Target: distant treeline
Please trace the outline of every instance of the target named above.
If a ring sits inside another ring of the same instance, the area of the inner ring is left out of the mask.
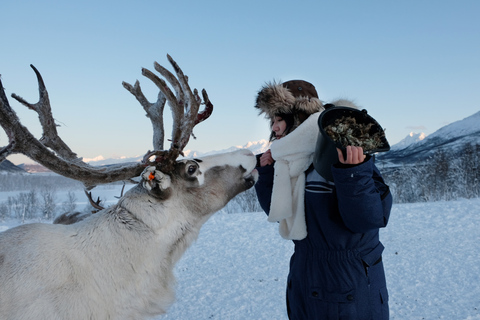
[[[87,198],[77,199],[74,191],[81,191],[85,188],[82,183],[62,176],[50,174],[8,174],[0,174],[0,192],[9,192],[13,194],[7,197],[6,200],[0,201],[0,221],[11,219],[15,219],[20,221],[43,220],[52,220],[57,216],[64,213],[78,211],[89,213],[96,210],[89,203],[83,208],[77,208],[79,202],[85,203]],[[111,183],[112,187],[122,183]],[[62,196],[58,196],[61,190]],[[65,190],[70,190],[66,194]]]
[[[395,203],[427,202],[445,200],[453,200],[461,198],[473,198],[480,197],[480,144],[466,144],[456,153],[448,153],[440,149],[431,157],[420,163],[401,166],[393,168],[383,168],[378,164],[386,182],[390,187]]]
[[[21,192],[13,196],[9,196],[8,199],[0,203],[0,221],[10,219],[15,219],[23,222],[30,220],[51,220],[55,218],[58,213],[73,212],[77,206],[77,200],[75,194],[72,192],[68,192],[67,198],[59,205],[57,201],[56,190],[51,188],[45,188],[41,191],[33,190],[26,192]]]
[[[461,198],[475,198],[480,197],[480,145],[465,144],[459,153],[447,153],[439,149],[433,156],[418,164],[411,164],[393,168],[382,168],[381,163],[376,163],[391,191],[395,203],[428,202],[446,200],[453,200]],[[225,208],[225,212],[253,212],[262,211],[253,188],[235,197]]]

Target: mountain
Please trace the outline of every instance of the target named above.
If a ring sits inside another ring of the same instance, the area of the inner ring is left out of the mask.
[[[444,151],[447,155],[452,156],[461,153],[466,144],[480,144],[480,111],[462,120],[460,120],[452,123],[441,128],[432,134],[419,141],[410,144],[406,144],[406,147],[398,146],[394,145],[389,152],[378,154],[376,157],[378,161],[387,166],[389,165],[394,166],[409,163],[411,164],[421,162],[435,154],[439,150]]]
[[[51,171],[43,166],[37,163],[23,164],[15,165],[11,162],[8,160],[4,160],[0,165],[0,173],[51,173]]]
[[[422,132],[423,133],[416,133],[412,132],[408,135],[402,140],[396,144],[392,146],[391,145],[391,150],[399,150],[408,147],[413,144],[421,141],[425,139],[426,138],[426,134]]]
[[[251,151],[255,154],[262,153],[269,149],[270,144],[267,140],[263,139],[255,142],[249,142],[242,146],[233,146],[227,149],[205,152],[204,153],[196,151],[188,150],[184,152],[185,156],[186,157],[190,158],[204,156],[214,154],[224,153],[234,151],[240,149],[247,149]]]
[[[0,163],[0,173],[25,173],[25,170],[15,165],[11,162],[8,160],[4,160],[4,161]]]
[[[230,152],[239,149],[248,149],[255,154],[261,153],[267,151],[270,143],[266,140],[261,140],[254,142],[249,142],[243,146],[233,146],[227,149],[217,150],[205,152],[201,152],[193,150],[185,150],[184,154],[186,158],[192,158],[210,155],[214,154]],[[137,162],[143,160],[143,155],[141,156],[133,157],[111,158],[105,159],[102,157],[95,158],[101,160],[94,160],[88,161],[89,165],[96,166],[108,165],[118,163]]]
[[[51,173],[53,172],[40,164],[36,163],[32,163],[28,164],[21,164],[17,166],[29,173]]]
[[[93,159],[84,159],[84,161],[93,166],[101,166],[115,164],[125,163],[134,162],[138,162],[142,160],[143,158],[143,154],[142,156],[130,157],[109,158],[104,158],[101,156],[97,157]]]

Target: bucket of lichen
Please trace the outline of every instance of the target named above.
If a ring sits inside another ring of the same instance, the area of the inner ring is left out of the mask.
[[[346,147],[349,145],[362,147],[365,154],[369,155],[390,150],[390,146],[385,136],[384,130],[376,120],[369,115],[365,109],[361,110],[348,107],[338,106],[331,106],[321,113],[318,120],[319,131],[314,158],[314,166],[316,171],[324,178],[329,181],[333,181],[331,166],[338,162],[338,154],[336,149],[339,148],[346,157]]]

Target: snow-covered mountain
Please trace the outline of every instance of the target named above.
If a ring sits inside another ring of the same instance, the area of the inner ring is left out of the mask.
[[[217,150],[205,152],[201,152],[193,150],[185,150],[184,154],[186,158],[192,158],[209,155],[233,151],[239,149],[249,149],[255,154],[261,153],[266,151],[269,147],[269,143],[266,139],[254,142],[249,142],[242,146],[233,146],[227,149]],[[143,160],[143,155],[134,157],[111,158],[105,159],[101,156],[99,161],[97,159],[89,161],[87,160],[90,165],[97,166],[108,165],[116,163],[120,163],[137,162]]]
[[[416,133],[412,132],[399,142],[392,146],[391,145],[391,150],[399,150],[408,147],[413,144],[424,140],[427,136],[425,133]]]
[[[263,153],[268,150],[270,143],[264,139],[259,141],[253,142],[249,142],[242,146],[233,146],[227,149],[218,150],[206,152],[201,152],[190,150],[184,151],[185,157],[190,158],[209,155],[234,151],[240,149],[247,149],[251,151],[255,154]]]
[[[480,144],[480,111],[464,119],[454,122],[441,128],[432,134],[419,141],[409,144],[405,143],[405,147],[394,145],[389,152],[378,154],[377,159],[385,165],[396,165],[408,163],[416,163],[427,159],[439,150],[444,151],[445,153],[453,156],[459,153],[468,144]]]

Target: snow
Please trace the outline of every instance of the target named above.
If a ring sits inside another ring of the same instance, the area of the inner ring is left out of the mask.
[[[397,204],[393,206],[389,225],[381,231],[381,240],[385,246],[384,261],[390,298],[390,319],[480,319],[480,263],[479,259],[480,237],[480,199],[462,199],[457,201],[404,204]],[[213,216],[202,228],[199,238],[185,254],[175,268],[177,279],[177,299],[166,314],[155,319],[287,319],[285,307],[285,284],[288,271],[289,258],[293,251],[293,244],[278,235],[277,224],[267,222],[264,213],[241,213],[229,214],[220,212]],[[15,221],[0,222],[0,232],[19,224]],[[0,193],[0,202],[6,196]]]

